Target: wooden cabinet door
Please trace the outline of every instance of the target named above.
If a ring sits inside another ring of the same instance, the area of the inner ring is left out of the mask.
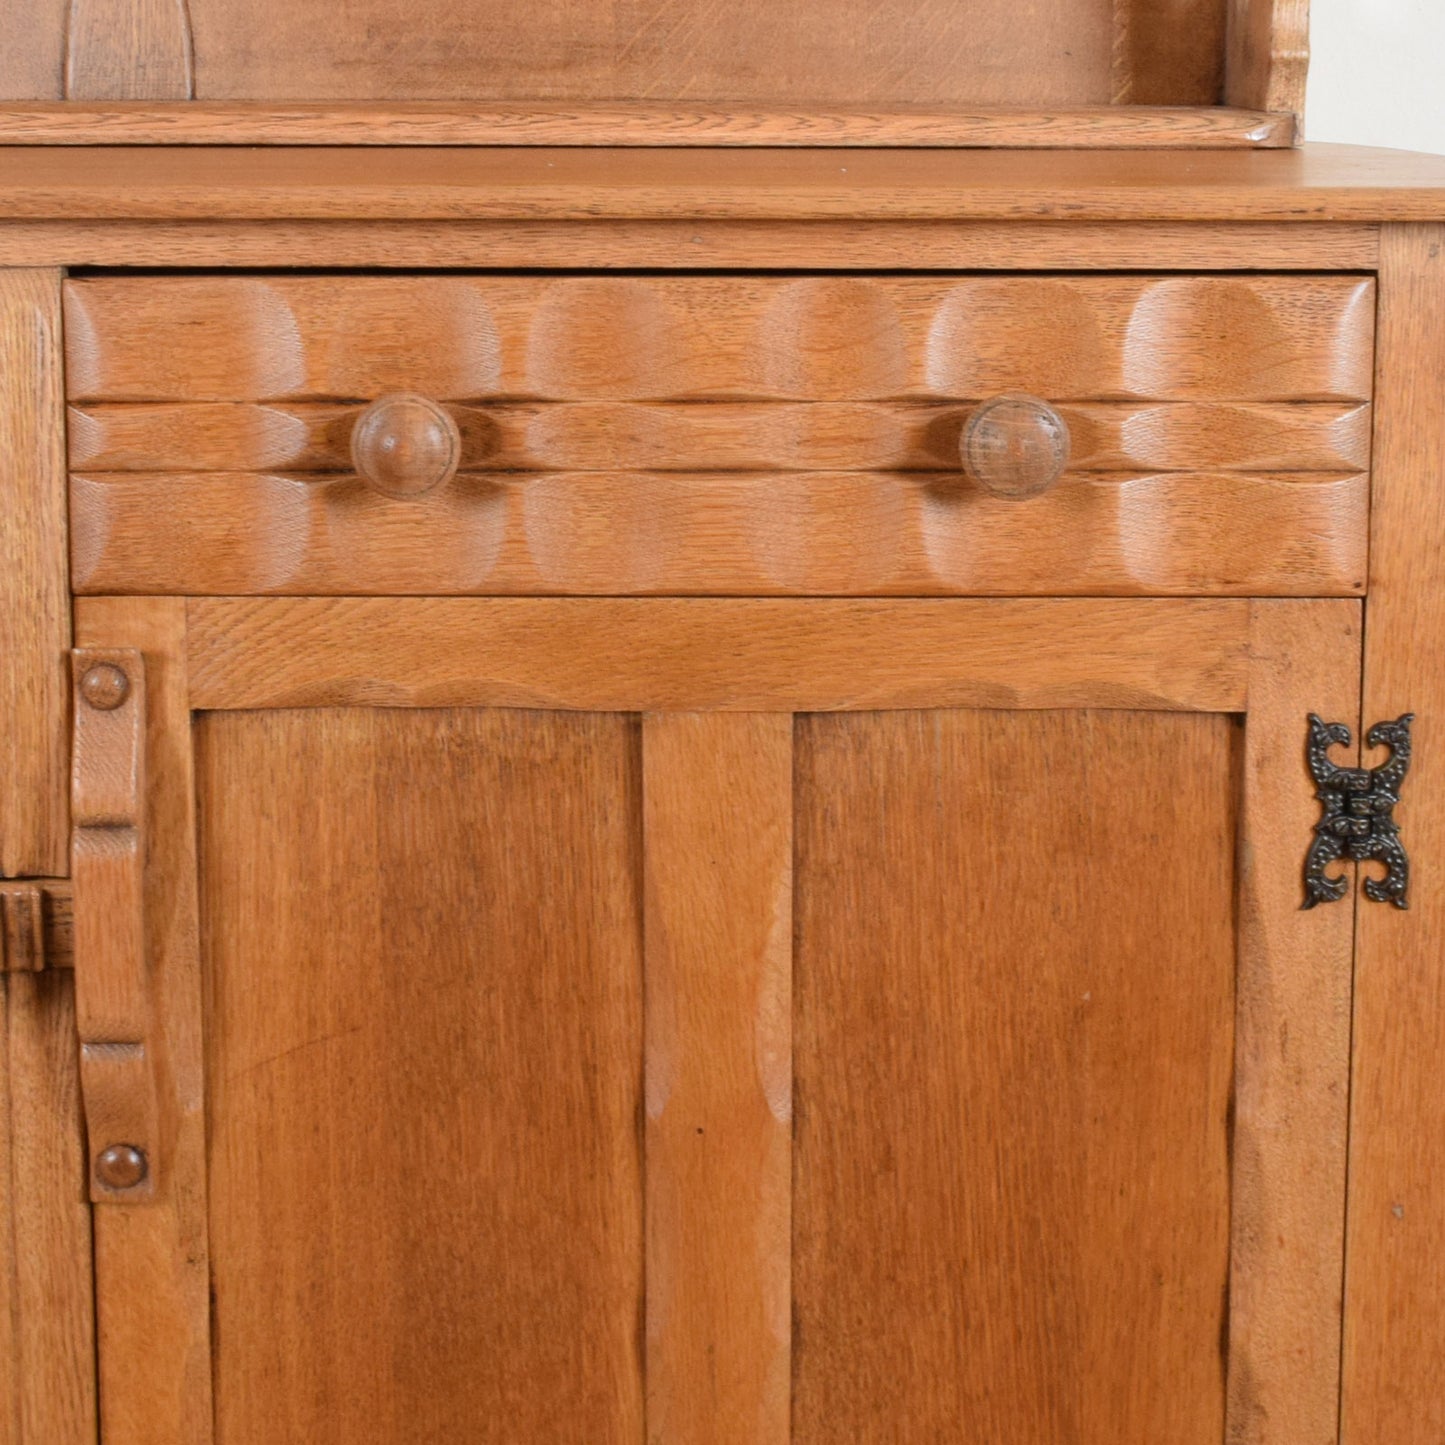
[[[1304,755],[1308,713],[1357,726],[1360,607],[1350,600],[91,599],[77,605],[77,873],[77,983],[91,1152],[140,1147],[144,1179],[95,1163],[98,1317],[104,1445],[414,1445],[418,1442],[759,1445],[998,1440],[1015,1445],[1294,1445],[1333,1438],[1337,1418],[1352,903],[1303,910],[1302,863],[1318,813]],[[138,694],[116,705],[95,665],[134,669]],[[124,1015],[140,1038],[103,1039],[96,1028]]]

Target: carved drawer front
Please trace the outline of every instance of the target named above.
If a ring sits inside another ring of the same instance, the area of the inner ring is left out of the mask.
[[[1366,543],[1374,314],[1374,282],[1352,276],[473,276],[93,277],[66,284],[74,587],[84,593],[1350,594],[1363,590]]]

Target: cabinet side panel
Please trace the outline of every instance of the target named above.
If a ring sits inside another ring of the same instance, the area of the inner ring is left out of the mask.
[[[795,1440],[801,1445],[847,1440],[999,1440],[1110,1445],[1123,1440],[1216,1445],[1224,1433],[1224,1331],[1229,1250],[1229,1136],[1235,964],[1234,885],[1238,727],[1229,717],[1080,711],[1029,714],[974,711],[816,716],[800,721],[797,739],[797,954],[795,964]]]
[[[1414,876],[1408,912],[1363,901],[1359,906],[1345,1327],[1344,1438],[1351,1445],[1434,1445],[1445,1436],[1445,1177],[1445,816],[1438,802],[1445,793],[1445,554],[1445,391],[1445,228],[1391,227],[1382,236],[1376,472],[1372,530],[1372,572],[1366,624],[1364,724],[1415,712],[1414,753],[1398,816]],[[1366,752],[1365,763],[1376,764],[1384,756]]]
[[[6,744],[0,759],[0,874],[7,876],[63,876],[67,870],[68,650],[70,639],[67,557],[65,430],[60,323],[60,273],[52,270],[0,270],[0,660],[0,735]]]
[[[1303,115],[1309,55],[1309,0],[1229,0],[1224,101],[1230,105]]]
[[[216,1323],[216,1440],[227,1445],[399,1445],[425,1441],[638,1445],[642,1435],[640,1329],[642,1307],[640,785],[637,720],[618,715],[374,709],[203,715],[196,728],[206,980],[211,1243]]]

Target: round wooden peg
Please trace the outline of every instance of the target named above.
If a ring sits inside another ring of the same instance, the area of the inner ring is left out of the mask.
[[[362,410],[351,433],[351,451],[354,470],[375,490],[387,496],[406,499],[421,496],[453,478],[459,466],[461,446],[459,430],[451,415],[439,404],[421,395],[399,392],[378,398]]]
[[[132,1145],[122,1144],[109,1146],[96,1157],[94,1168],[96,1178],[105,1188],[120,1191],[132,1189],[143,1183],[148,1173],[148,1161],[144,1151]]]
[[[1005,394],[981,403],[969,418],[963,432],[960,449],[966,473],[990,495],[1015,500],[1036,496],[1048,490],[1060,478],[1068,462],[1071,438],[1065,420],[1054,407],[1039,398],[1022,394]]]
[[[126,673],[113,663],[97,663],[86,669],[81,678],[79,688],[82,698],[90,707],[103,711],[117,710],[126,700],[130,690],[130,682]]]

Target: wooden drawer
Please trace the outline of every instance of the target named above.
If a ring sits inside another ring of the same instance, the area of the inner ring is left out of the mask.
[[[1365,575],[1375,287],[1367,277],[1283,276],[750,277],[746,276],[157,277],[75,279],[66,288],[74,584],[80,592],[241,593],[1228,593],[1328,595],[1361,591]],[[989,496],[961,472],[960,434],[979,400],[1024,391],[1056,405],[1070,429],[1068,470],[1046,494],[1024,502]],[[372,491],[350,470],[350,430],[367,402],[403,390],[444,402],[460,432],[460,471],[422,498],[401,500]]]

